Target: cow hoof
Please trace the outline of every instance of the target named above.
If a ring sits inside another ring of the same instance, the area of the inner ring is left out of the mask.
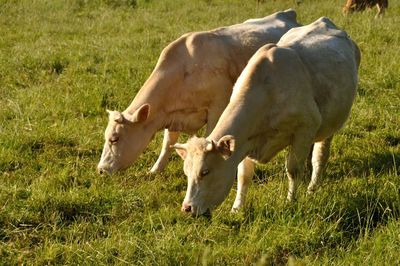
[[[159,165],[154,165],[150,170],[149,172],[152,174],[162,172],[164,169],[163,168],[158,166]]]
[[[297,201],[297,197],[293,196],[294,195],[290,196],[288,195],[286,198],[286,203],[291,204],[296,202]]]
[[[241,210],[243,205],[241,204],[235,204],[232,206],[231,213],[237,213]]]
[[[240,209],[241,208],[233,207],[232,206],[231,213],[238,213]]]
[[[149,172],[151,174],[153,174],[157,172],[157,169],[151,168]]]

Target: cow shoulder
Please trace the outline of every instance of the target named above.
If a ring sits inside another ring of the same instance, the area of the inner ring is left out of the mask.
[[[185,40],[185,45],[187,49],[189,54],[194,55],[197,53],[202,53],[211,52],[214,50],[208,50],[214,48],[215,50],[217,43],[217,35],[213,33],[208,31],[203,31],[205,32],[195,32],[188,34],[184,36]]]

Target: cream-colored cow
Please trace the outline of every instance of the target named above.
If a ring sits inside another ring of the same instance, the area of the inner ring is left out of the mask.
[[[220,118],[215,128],[207,138],[192,138],[185,144],[176,144],[175,148],[184,160],[184,171],[188,178],[187,192],[181,210],[198,214],[203,214],[220,204],[228,194],[232,186],[238,167],[238,189],[233,211],[243,206],[248,185],[251,179],[253,167],[246,157],[265,164],[281,150],[289,146],[286,165],[289,186],[287,199],[292,200],[295,195],[299,176],[302,172],[302,167],[313,145],[312,162],[313,170],[308,192],[312,192],[328,158],[330,143],[334,133],[342,127],[349,114],[356,92],[360,54],[359,49],[344,31],[339,30],[328,18],[320,18],[312,24],[292,29],[286,33],[276,45],[268,44],[259,49],[251,59],[235,84],[230,101]]]
[[[180,132],[194,133],[207,123],[207,133],[211,132],[219,117],[229,101],[233,85],[250,58],[260,47],[267,43],[276,43],[285,32],[300,25],[296,22],[296,13],[292,9],[259,19],[252,19],[243,23],[210,31],[185,34],[181,37],[167,46],[162,52],[155,68],[128,108],[121,113],[116,111],[109,111],[109,122],[105,132],[105,143],[97,171],[111,173],[115,171],[129,167],[145,149],[157,131],[165,129],[162,151],[151,172],[164,170],[170,151],[170,145],[176,143]]]

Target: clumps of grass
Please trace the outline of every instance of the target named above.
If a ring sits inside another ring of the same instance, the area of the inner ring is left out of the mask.
[[[384,191],[378,190],[376,186],[370,184],[366,184],[363,186],[365,189],[364,193],[360,192],[349,194],[345,197],[341,199],[340,210],[336,211],[341,215],[338,229],[342,232],[347,239],[352,240],[371,234],[378,226],[385,226],[392,217],[398,217],[400,210],[398,191],[391,189]]]
[[[235,214],[230,213],[234,190],[224,204],[215,210],[212,217],[193,218],[178,211],[187,189],[181,162],[175,154],[164,173],[148,175],[148,170],[157,158],[163,135],[159,133],[145,152],[127,171],[111,176],[95,175],[95,167],[101,153],[107,108],[121,110],[126,107],[150,74],[163,47],[186,32],[204,30],[240,22],[252,17],[259,17],[291,7],[295,1],[272,1],[255,7],[241,0],[224,1],[148,0],[99,0],[37,1],[6,1],[0,14],[8,27],[0,27],[4,51],[0,67],[0,133],[0,265],[52,265],[121,264],[222,265],[281,264],[326,265],[367,265],[398,264],[400,203],[399,158],[400,139],[397,131],[399,123],[398,74],[398,48],[395,44],[400,34],[394,28],[400,18],[394,15],[400,4],[393,3],[383,20],[372,21],[373,14],[359,13],[345,19],[331,1],[304,1],[297,11],[300,22],[306,24],[323,15],[328,16],[339,26],[343,25],[362,50],[359,93],[349,120],[344,129],[335,137],[326,175],[321,180],[321,186],[313,196],[305,196],[309,176],[300,187],[298,202],[285,204],[287,189],[283,152],[268,164],[258,167],[245,210]]]
[[[58,75],[62,74],[65,69],[68,65],[68,61],[64,59],[65,60],[57,58],[51,64],[50,68],[50,72]]]
[[[99,106],[104,112],[106,108],[113,109],[117,106],[117,104],[114,93],[112,92],[106,92],[102,94],[101,100]]]
[[[115,8],[118,7],[126,7],[131,8],[133,9],[137,7],[137,0],[104,0],[105,3],[110,6]]]
[[[34,87],[39,85],[50,79],[60,75],[64,73],[70,63],[68,59],[61,57],[57,56],[53,56],[31,55],[26,55],[22,57],[20,56],[13,59],[14,69],[9,71],[13,72],[16,74],[15,78],[13,82],[15,87],[25,89]]]
[[[391,135],[387,135],[385,138],[385,142],[391,147],[395,147],[399,145],[400,143],[400,136]],[[399,162],[400,162],[400,159],[396,160]]]
[[[47,152],[51,151],[56,150],[59,155],[63,154],[69,150],[72,154],[77,152],[76,148],[77,144],[74,140],[64,137],[62,137],[51,139],[47,137],[41,137],[43,138],[38,138],[23,140],[19,142],[13,143],[14,148],[19,151],[19,153],[25,155],[21,157],[29,156],[30,159],[35,158]]]
[[[115,8],[126,8],[133,9],[137,8],[138,2],[137,4],[137,0],[99,0],[95,1],[81,0],[78,0],[74,1],[74,10],[82,12],[85,8],[95,8],[105,4],[106,7]]]
[[[1,160],[0,163],[0,173],[7,173],[15,171],[22,168],[23,167],[23,163],[17,160],[13,160],[9,161],[10,160]]]
[[[38,84],[41,76],[44,76],[41,72],[44,67],[44,62],[31,56],[26,55],[23,59],[19,58],[19,60],[15,62],[15,68],[18,73],[18,75],[14,81],[16,87],[25,89]]]

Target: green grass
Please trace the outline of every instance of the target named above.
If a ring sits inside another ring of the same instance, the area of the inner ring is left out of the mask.
[[[256,1],[222,0],[187,1],[183,0],[110,0],[32,1],[0,0],[0,265],[108,265],[112,264],[153,265],[222,265],[231,264],[282,265],[392,265],[399,264],[400,234],[400,55],[399,48],[400,2],[392,0],[385,18],[374,21],[375,10],[344,17],[341,13],[342,1],[305,1],[297,7],[292,0],[266,1],[257,5]],[[94,170],[100,156],[107,119],[105,108],[124,110],[150,74],[163,47],[186,32],[204,30],[240,22],[250,18],[259,17],[295,6],[300,23],[307,24],[322,16],[328,16],[340,27],[344,28],[359,45],[362,52],[359,91],[350,119],[334,140],[327,172],[314,196],[305,196],[305,184],[301,187],[298,201],[290,205],[285,203],[287,182],[284,171],[284,152],[268,164],[257,168],[245,211],[235,214],[229,212],[234,196],[234,189],[221,207],[216,210],[211,220],[191,218],[179,212],[179,208],[184,196],[186,184],[181,162],[175,154],[165,173],[154,175],[146,174],[158,156],[161,140],[160,133],[139,160],[125,172],[111,176],[98,176]]]

